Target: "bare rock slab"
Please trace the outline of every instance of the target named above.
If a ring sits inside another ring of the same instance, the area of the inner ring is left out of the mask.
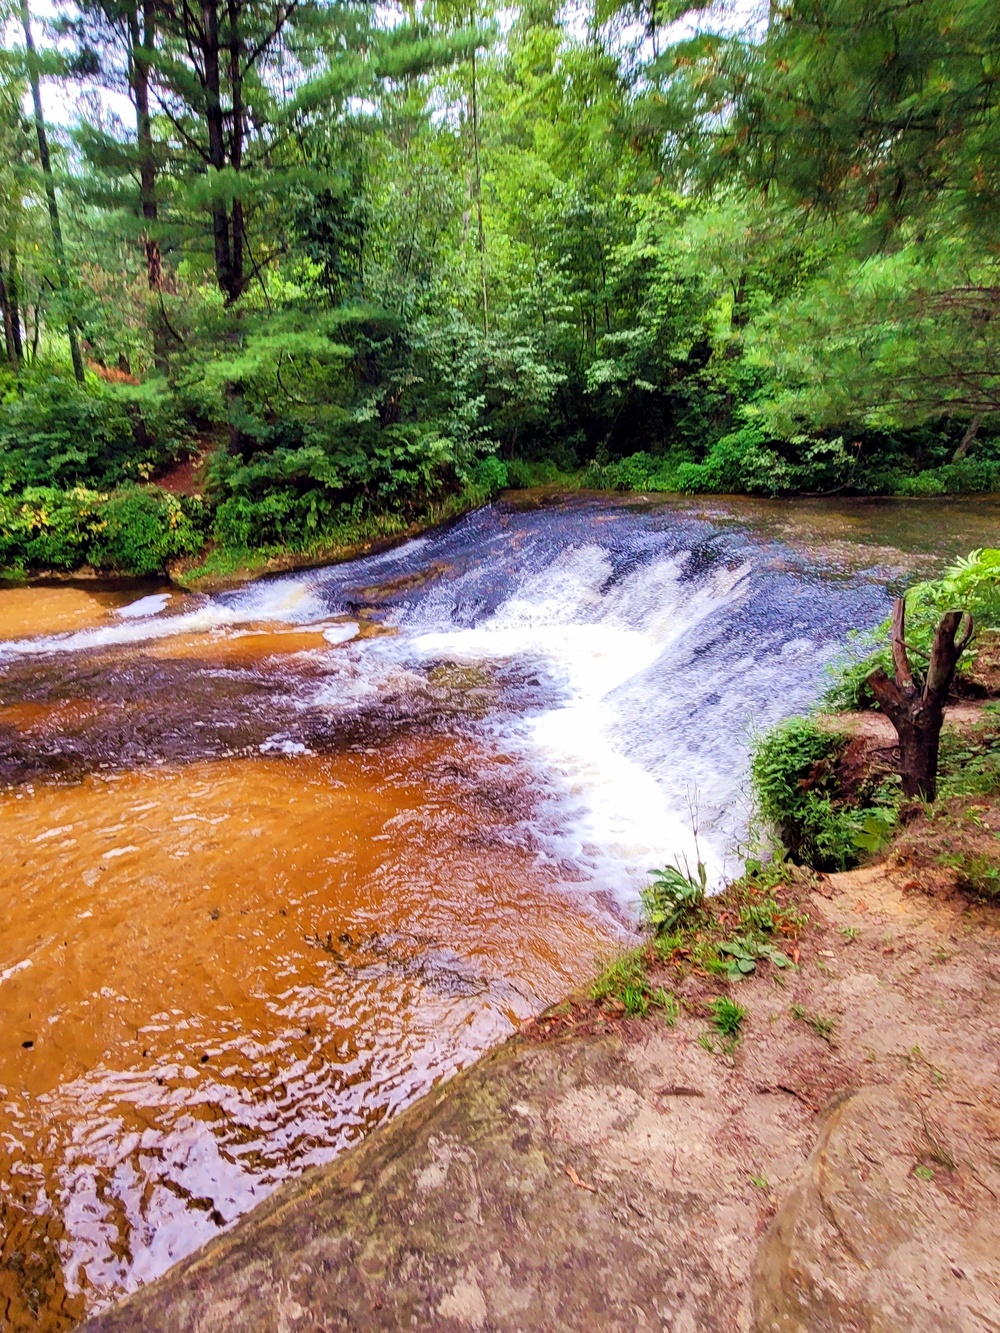
[[[981,1333],[1000,1327],[1000,1219],[996,1211],[997,1168],[988,1156],[979,1161],[965,1123],[931,1118],[917,1100],[891,1087],[875,1085],[846,1098],[830,1114],[798,1184],[789,1192],[758,1252],[754,1277],[755,1333]],[[994,1114],[992,1127],[984,1126],[986,1142],[1000,1140],[1000,1124]]]

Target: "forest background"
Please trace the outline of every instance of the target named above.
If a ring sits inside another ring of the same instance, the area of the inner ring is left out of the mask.
[[[923,495],[1000,489],[1000,9],[992,0],[775,0],[761,11],[655,0],[528,0],[498,8],[483,0],[75,0],[33,18],[26,0],[0,0],[5,45],[0,52],[0,568],[104,568],[148,575],[181,558],[221,572],[289,551],[315,555],[459,513],[507,487],[549,482],[644,491]],[[75,107],[68,128],[45,123],[46,101]]]

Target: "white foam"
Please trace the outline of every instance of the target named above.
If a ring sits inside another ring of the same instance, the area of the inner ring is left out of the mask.
[[[163,593],[144,596],[136,601],[118,609],[117,616],[128,619],[150,616],[158,614],[164,610],[171,599],[171,593]]]
[[[0,643],[0,658],[25,655],[44,655],[144,642],[184,634],[206,633],[256,621],[280,622],[298,626],[326,619],[328,612],[308,578],[296,577],[253,585],[223,599],[205,599],[194,609],[154,620],[148,611],[140,612],[135,608],[156,598],[144,598],[133,605],[133,612],[124,623],[93,629]]]
[[[331,626],[323,631],[323,638],[333,645],[349,642],[358,635],[360,627],[355,621]]]

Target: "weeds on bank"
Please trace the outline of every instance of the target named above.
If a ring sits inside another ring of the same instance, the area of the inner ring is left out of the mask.
[[[688,973],[735,982],[754,973],[763,964],[779,971],[794,966],[798,938],[808,919],[793,904],[782,901],[790,877],[803,874],[784,864],[751,862],[744,877],[715,898],[707,893],[707,870],[700,862],[694,874],[672,867],[656,872],[642,896],[643,920],[651,935],[649,942],[610,961],[592,986],[591,997],[600,1004],[628,1016],[645,1016],[654,1010],[673,1025],[681,1007],[673,993],[651,981],[650,968],[667,964],[682,975]],[[714,1033],[703,1034],[706,1048],[714,1051],[718,1040],[729,1054],[738,1042],[745,1009],[725,996],[710,1005]]]
[[[637,948],[611,961],[604,969],[592,986],[591,995],[593,999],[620,1007],[627,1016],[646,1016],[653,1007],[658,1010],[669,1024],[673,1025],[679,1013],[679,1005],[674,995],[661,987],[652,987],[647,970],[645,948]]]
[[[979,897],[994,901],[1000,901],[1000,862],[981,854],[952,855],[944,854],[936,858],[943,867],[952,869],[957,872],[959,887]]]
[[[742,1024],[747,1015],[747,1010],[728,996],[719,996],[709,1003],[708,1007],[711,1012],[711,1023],[724,1038],[738,1038]]]
[[[1000,706],[988,703],[983,709],[983,720],[970,728],[961,730],[946,729],[942,734],[939,764],[939,798],[985,795],[995,792],[1000,786]]]
[[[822,1039],[831,1042],[836,1021],[817,1014],[808,1012],[804,1007],[798,1004],[793,1004],[790,1008],[790,1012],[793,1018],[806,1024]]]
[[[659,960],[706,975],[737,981],[754,973],[761,961],[780,969],[791,967],[794,961],[795,945],[807,919],[795,906],[782,902],[779,896],[793,871],[784,863],[749,862],[746,874],[717,898],[708,898],[704,892],[704,867],[698,881],[690,883],[701,891],[684,902],[672,876],[668,879],[660,871],[643,897],[646,919],[656,931],[652,949]]]

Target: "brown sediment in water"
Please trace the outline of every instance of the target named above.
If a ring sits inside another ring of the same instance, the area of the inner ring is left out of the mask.
[[[239,759],[9,792],[0,797],[6,854],[0,873],[0,991],[5,1019],[0,1047],[0,1245],[0,1300],[10,1330],[62,1330],[90,1309],[162,1271],[306,1165],[330,1160],[337,1150],[502,1036],[542,1003],[581,979],[617,933],[612,923],[569,905],[515,829],[527,806],[518,767],[467,740],[408,737],[372,753]]]
[[[106,624],[115,611],[151,591],[162,591],[134,584],[129,586],[113,585],[85,588],[64,584],[51,584],[41,589],[36,586],[11,586],[0,588],[0,640],[18,639],[42,633],[55,634],[94,628]]]
[[[320,629],[297,629],[284,625],[240,626],[239,631],[211,631],[199,633],[173,635],[142,644],[142,651],[150,657],[178,660],[203,659],[222,664],[235,663],[253,663],[274,656],[329,649],[331,645]]]

